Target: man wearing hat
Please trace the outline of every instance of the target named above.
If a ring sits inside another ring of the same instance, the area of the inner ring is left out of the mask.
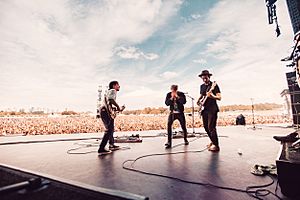
[[[217,100],[221,100],[221,93],[218,85],[216,84],[212,90],[213,91],[210,91],[213,84],[210,80],[210,77],[213,75],[207,70],[203,70],[199,76],[203,81],[204,82],[200,87],[200,97],[197,103],[198,105],[202,105],[203,109],[204,108],[201,112],[204,127],[211,141],[211,143],[207,145],[209,151],[216,152],[220,151],[218,137],[216,127],[219,108],[217,104]]]

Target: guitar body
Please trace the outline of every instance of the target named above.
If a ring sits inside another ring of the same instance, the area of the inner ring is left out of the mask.
[[[108,104],[108,112],[112,119],[115,119],[117,115],[118,111],[117,112],[117,108],[110,104]]]
[[[112,119],[115,119],[118,113],[122,112],[125,108],[125,105],[122,106],[121,111],[118,110],[117,107],[116,107],[109,102],[106,95],[105,94],[104,99],[105,103],[108,113]]]

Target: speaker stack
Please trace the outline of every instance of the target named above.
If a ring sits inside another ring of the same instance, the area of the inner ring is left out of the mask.
[[[293,125],[297,127],[300,125],[300,89],[298,83],[297,84],[296,72],[288,72],[290,73],[286,73],[286,75],[288,86],[290,96],[291,100],[292,113],[293,117]]]

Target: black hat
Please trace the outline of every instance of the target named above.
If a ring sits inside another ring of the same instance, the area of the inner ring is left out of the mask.
[[[200,73],[202,74],[197,75],[200,77],[205,75],[212,76],[211,72],[210,74],[208,70],[204,70]]]

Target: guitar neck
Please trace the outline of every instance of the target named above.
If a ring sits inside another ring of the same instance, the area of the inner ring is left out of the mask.
[[[212,92],[214,89],[216,85],[216,81],[215,83],[214,81],[211,87],[208,92]],[[202,101],[202,105],[205,103],[208,97],[207,94]]]

